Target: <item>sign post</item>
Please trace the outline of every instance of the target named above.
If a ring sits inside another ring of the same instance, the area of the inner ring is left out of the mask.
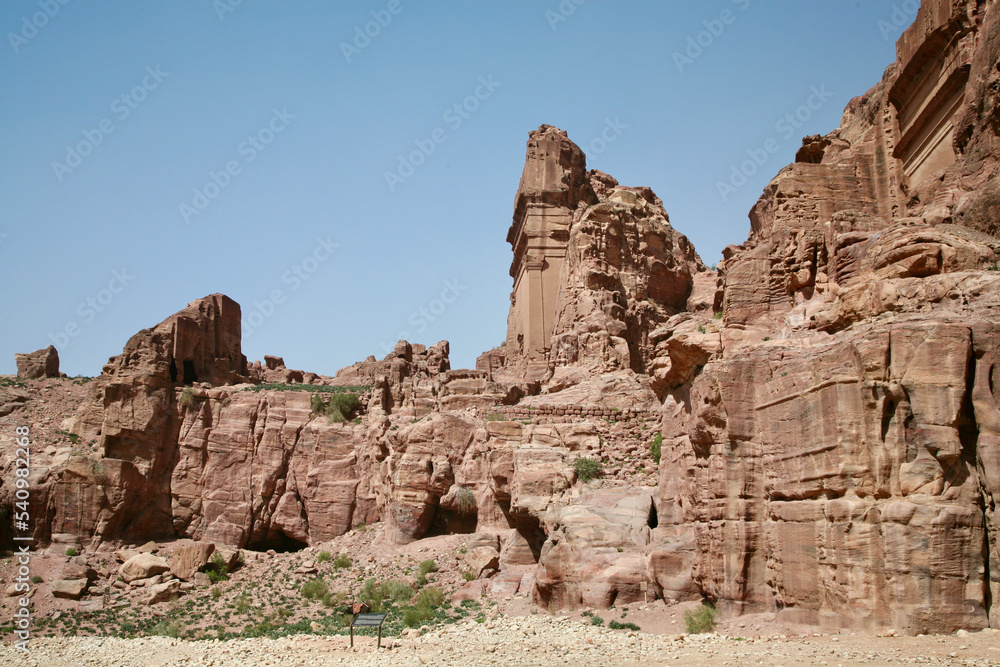
[[[387,615],[386,613],[364,613],[356,615],[350,627],[350,645],[352,649],[354,645],[354,627],[377,627],[378,633],[377,648],[381,648],[382,625]]]

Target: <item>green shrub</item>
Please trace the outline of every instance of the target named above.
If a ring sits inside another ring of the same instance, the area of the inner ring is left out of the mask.
[[[65,550],[65,555],[70,557],[74,557],[78,555],[78,552],[76,548],[70,547]]]
[[[360,601],[369,605],[371,612],[378,612],[382,611],[383,602],[385,597],[385,591],[374,578],[366,580],[360,596]]]
[[[178,402],[182,407],[186,407],[194,402],[195,396],[193,389],[190,387],[185,387],[180,396]]]
[[[331,422],[340,423],[348,421],[353,417],[353,413],[359,409],[361,405],[358,394],[350,393],[344,393],[342,394],[332,394],[326,408],[326,414]]]
[[[650,446],[650,452],[654,461],[658,464],[661,458],[662,440],[662,434],[657,432]]]
[[[688,634],[699,634],[713,632],[718,612],[714,607],[708,604],[703,604],[699,609],[686,611],[683,617]]]
[[[434,560],[424,560],[419,565],[419,570],[420,574],[425,575],[438,571],[438,566]]]
[[[603,625],[603,619],[599,616],[595,614],[590,616],[590,621],[591,625],[595,626],[599,626]]]
[[[434,609],[440,606],[444,601],[444,594],[441,589],[434,587],[425,587],[417,595],[415,602],[415,606],[419,608]]]
[[[238,614],[242,614],[246,613],[249,609],[250,605],[250,601],[248,596],[244,592],[235,602],[235,608]]]
[[[39,584],[43,582],[43,578],[39,575],[33,575],[31,578],[31,582],[35,584]]]
[[[476,576],[470,571],[465,571],[462,575],[463,580],[469,582],[467,581],[471,581],[476,580]]]
[[[149,634],[155,636],[163,636],[175,638],[180,638],[183,629],[181,625],[178,621],[168,621],[166,618],[158,622],[150,629]]]
[[[310,405],[311,413],[318,415],[325,413],[326,407],[325,403],[321,395],[317,394],[312,394],[310,398]]]
[[[621,623],[612,619],[607,626],[612,630],[623,629],[636,631],[640,631],[641,629],[639,626],[633,623]]]
[[[316,578],[304,584],[301,589],[302,596],[310,600],[320,600],[330,591],[327,584],[322,578]]]
[[[419,626],[424,621],[433,618],[433,613],[431,610],[423,608],[411,607],[405,610],[403,616],[403,622],[407,627],[412,628]]]
[[[216,583],[228,580],[228,566],[221,554],[217,553],[212,556],[210,561],[206,566],[205,570],[211,582]]]
[[[322,551],[318,554],[315,562],[319,564],[331,560],[332,554],[328,551]]]
[[[456,492],[455,499],[457,512],[461,515],[469,516],[476,513],[477,507],[477,503],[475,495],[470,489],[463,487],[459,487]]]
[[[486,415],[484,419],[488,422],[491,421],[503,421],[506,419],[504,415],[498,412],[493,412],[495,413],[490,413]]]
[[[213,599],[217,600],[222,597],[222,592],[223,594],[222,588],[218,587],[212,589],[211,595]]]
[[[345,554],[342,554],[337,556],[337,557],[333,562],[335,569],[342,569],[351,567],[354,564],[351,558]]]
[[[723,312],[721,311],[717,312],[715,312],[713,318],[717,320],[722,318],[723,316]]]
[[[577,478],[584,483],[588,482],[603,475],[603,466],[599,461],[587,458],[579,457],[574,460],[573,465]]]

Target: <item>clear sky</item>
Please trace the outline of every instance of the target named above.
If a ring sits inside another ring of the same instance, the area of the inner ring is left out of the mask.
[[[511,251],[505,240],[529,132],[544,123],[562,127],[588,153],[588,166],[608,172],[625,185],[650,185],[662,199],[676,229],[689,236],[707,264],[717,263],[724,247],[748,237],[747,213],[773,174],[793,160],[802,136],[834,130],[848,101],[874,85],[894,58],[894,41],[912,19],[913,0],[809,1],[720,0],[643,2],[618,0],[336,1],[175,0],[165,1],[5,0],[0,8],[0,90],[2,213],[0,217],[0,373],[15,373],[14,354],[57,344],[63,372],[94,376],[134,333],[159,322],[197,298],[220,291],[242,303],[245,353],[250,360],[281,354],[289,367],[329,374],[372,353],[381,359],[399,337],[426,344],[450,339],[453,368],[465,367],[505,338]],[[742,166],[751,174],[744,185],[732,172]],[[720,195],[720,181],[737,187]]]

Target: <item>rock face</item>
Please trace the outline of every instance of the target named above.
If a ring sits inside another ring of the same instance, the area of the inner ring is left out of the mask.
[[[51,345],[47,348],[30,353],[20,353],[15,355],[17,370],[17,377],[26,379],[55,378],[60,377],[58,352],[55,347]]]
[[[897,46],[898,58],[875,88],[850,103],[836,132],[806,138],[794,164],[779,172],[750,214],[750,238],[727,249],[718,272],[707,270],[685,238],[670,227],[662,202],[649,189],[623,187],[607,174],[587,170],[585,156],[562,131],[546,125],[531,133],[510,233],[513,286],[506,344],[481,356],[475,370],[451,370],[447,341],[428,348],[402,341],[381,361],[371,357],[328,378],[288,370],[279,356],[248,368],[239,348],[239,305],[218,294],[131,338],[122,355],[111,359],[73,423],[72,431],[95,448],[65,448],[31,484],[37,540],[61,535],[139,541],[159,536],[203,541],[167,561],[147,553],[120,552],[129,580],[151,579],[151,600],[170,598],[179,586],[156,573],[195,578],[215,545],[287,550],[323,542],[361,523],[385,521],[388,538],[400,544],[443,533],[471,533],[465,567],[487,579],[469,583],[454,599],[529,591],[541,605],[603,607],[649,599],[711,600],[727,613],[773,612],[783,621],[861,631],[949,632],[1000,625],[1000,389],[1000,296],[997,159],[1000,148],[1000,7],[992,3],[927,1]],[[361,406],[346,422],[332,423],[324,414],[333,392],[357,392]],[[276,388],[261,382],[339,386]],[[0,399],[17,410],[17,396]]]
[[[666,544],[655,549],[651,575],[664,596],[708,596],[729,612],[778,611],[779,618],[827,627],[870,630],[892,627],[912,633],[980,628],[1000,622],[996,499],[1000,462],[996,456],[998,424],[997,364],[1000,275],[996,274],[996,226],[985,218],[998,146],[995,100],[998,12],[991,4],[924,1],[916,22],[900,39],[897,59],[878,86],[848,105],[841,128],[825,137],[807,137],[796,161],[773,180],[751,213],[751,239],[727,250],[720,268],[724,289],[723,320],[694,336],[689,321],[678,317],[654,335],[668,371],[697,364],[701,371],[689,380],[666,382],[662,458],[657,499],[659,527]]]
[[[514,279],[504,356],[494,354],[476,363],[493,374],[503,364],[510,378],[549,379],[557,368],[575,366],[594,373],[625,369],[645,373],[653,355],[648,333],[687,306],[696,274],[707,271],[688,240],[671,228],[661,202],[649,188],[621,188],[615,179],[599,171],[586,172],[586,157],[563,131],[545,124],[529,135],[526,163],[515,201],[514,219],[507,238],[515,253],[510,273]]]

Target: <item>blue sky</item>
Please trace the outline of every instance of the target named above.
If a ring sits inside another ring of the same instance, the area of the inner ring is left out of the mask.
[[[834,130],[848,101],[874,85],[894,58],[894,41],[913,17],[902,2],[711,0],[696,2],[613,2],[609,0],[277,2],[222,0],[149,1],[6,0],[0,9],[0,88],[2,214],[0,218],[0,311],[0,373],[14,373],[14,354],[57,343],[64,373],[95,375],[136,331],[154,325],[195,299],[220,291],[242,303],[245,353],[250,360],[277,353],[292,367],[328,374],[372,354],[382,358],[402,334],[412,342],[451,341],[453,367],[465,367],[505,338],[511,252],[506,240],[528,132],[544,123],[562,127],[588,154],[588,166],[608,172],[625,185],[650,185],[662,199],[674,226],[693,241],[706,264],[717,263],[723,247],[747,239],[747,213],[771,177],[793,159],[802,136]],[[732,173],[755,155],[762,163],[743,185]],[[741,184],[722,196],[718,183]]]

